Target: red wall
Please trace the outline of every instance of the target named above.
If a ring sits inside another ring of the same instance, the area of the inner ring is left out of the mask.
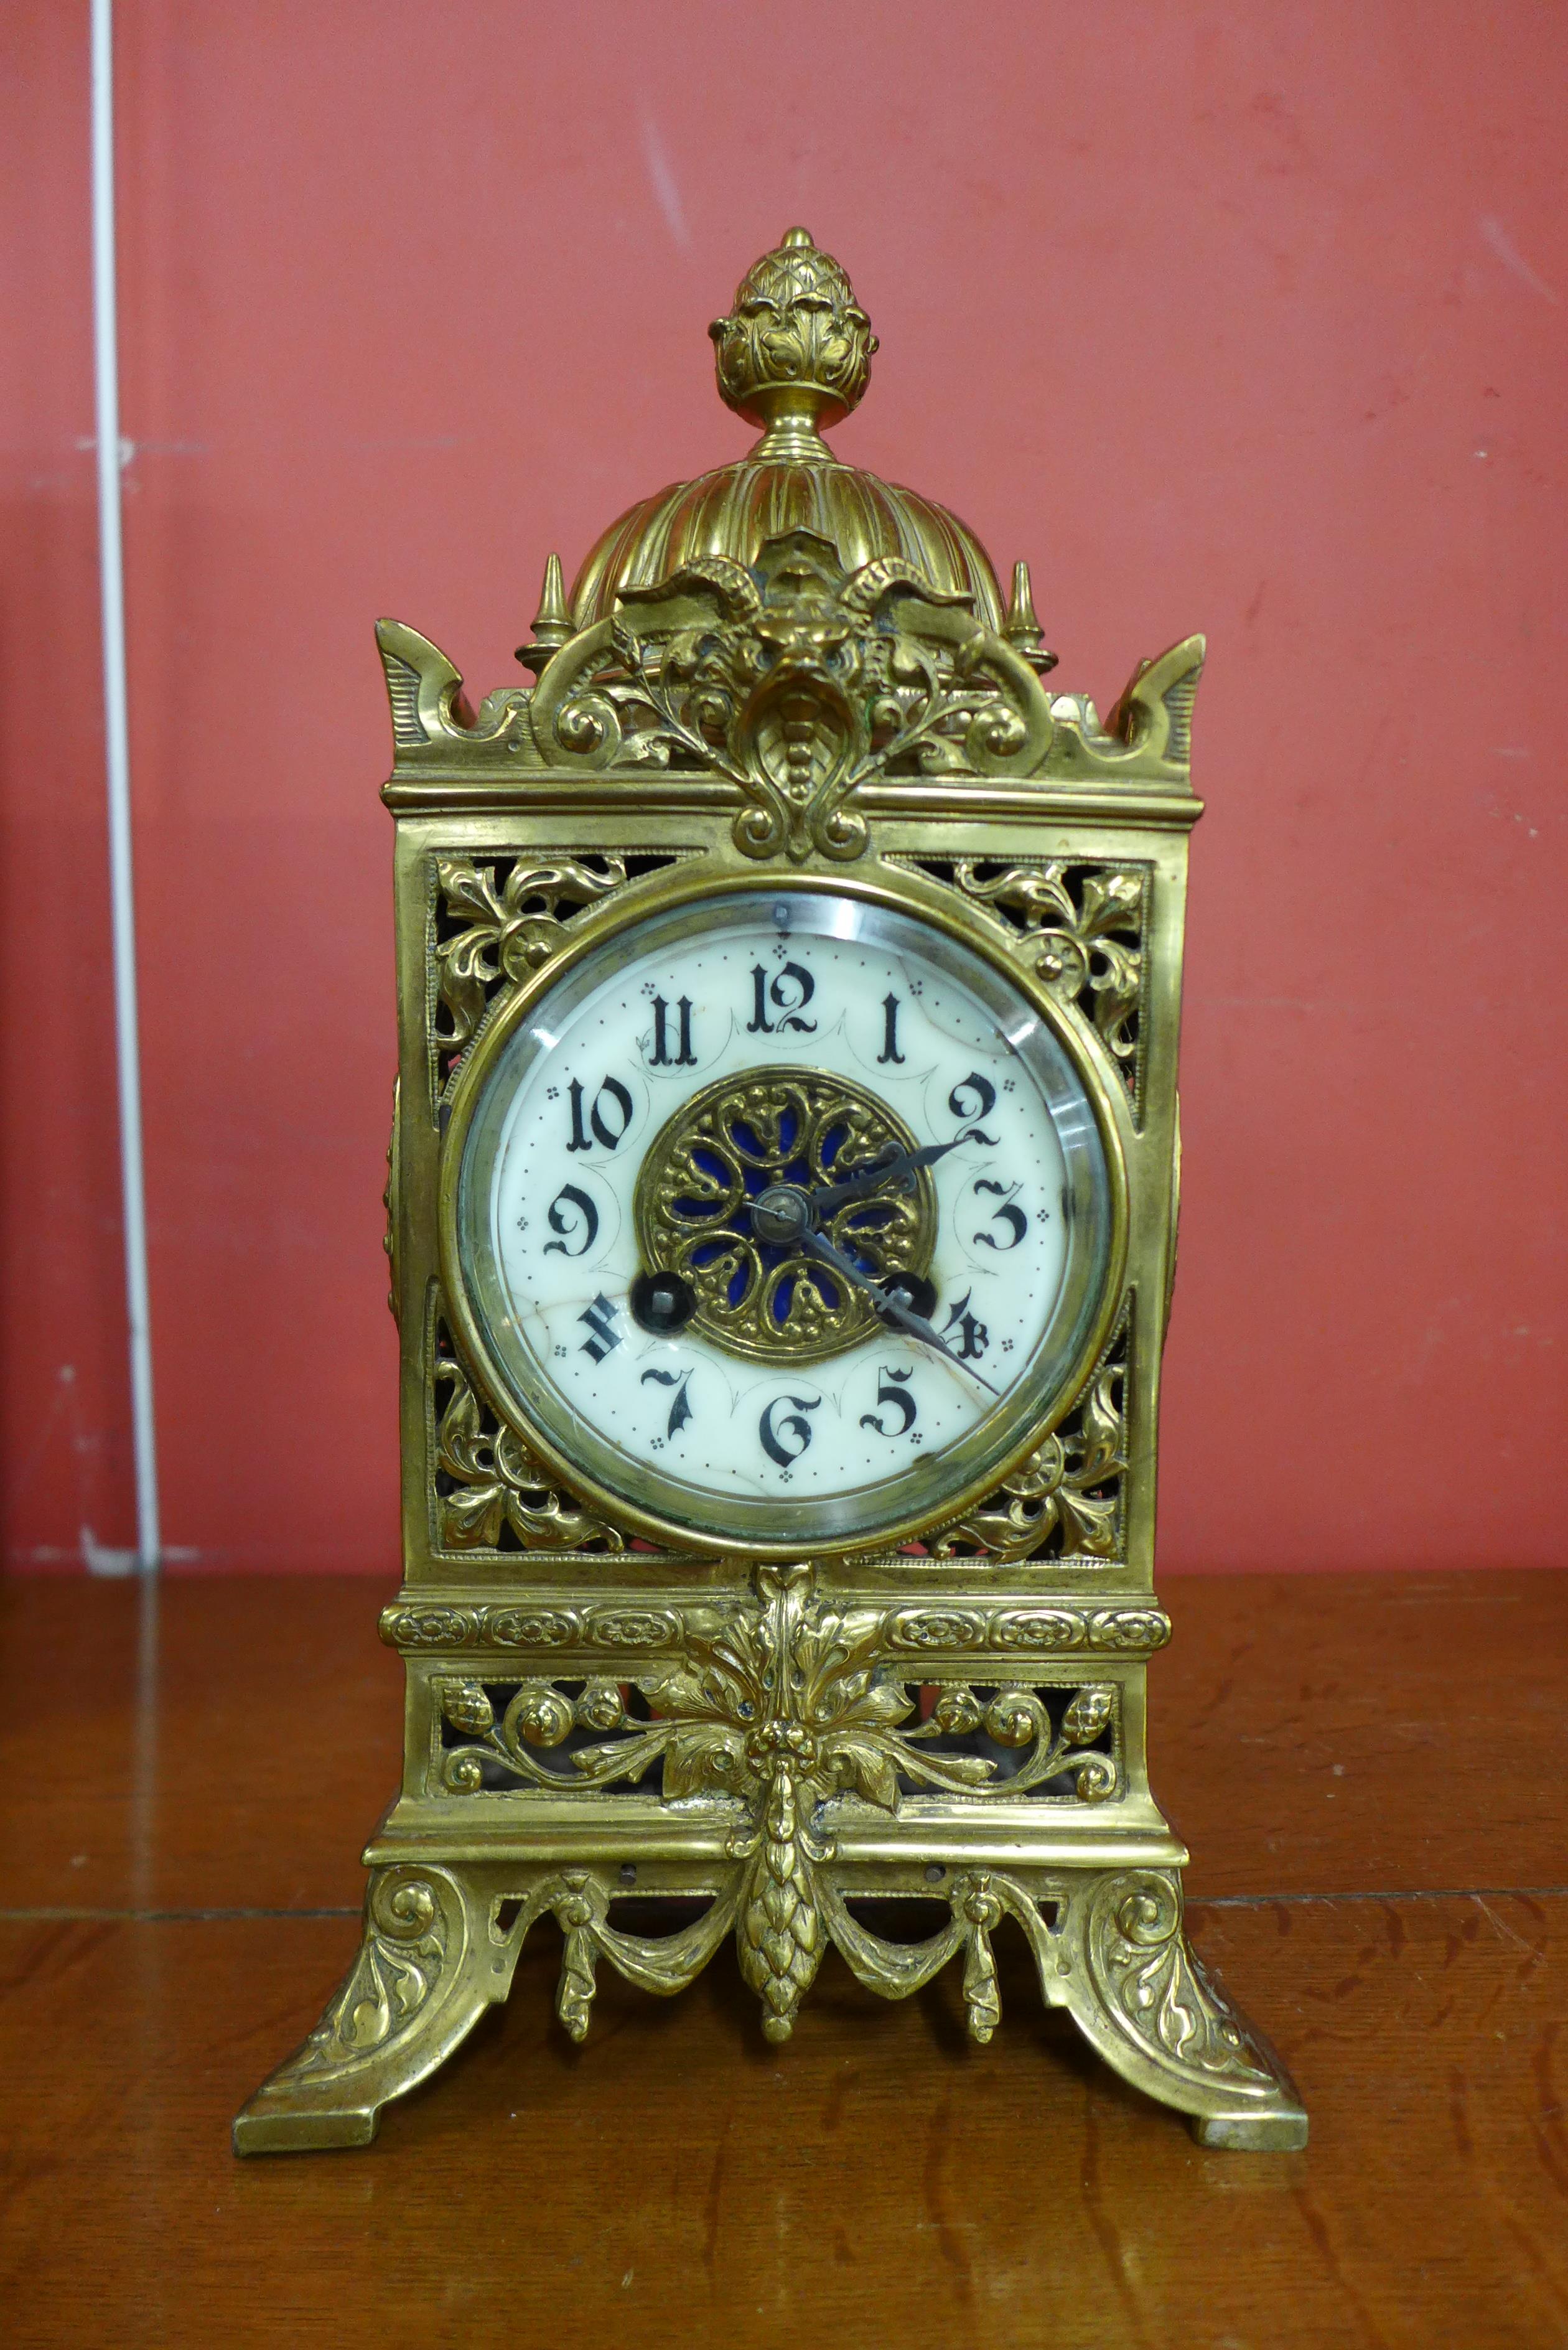
[[[747,434],[715,401],[705,328],[753,256],[800,219],[848,265],[883,342],[869,398],[837,439],[843,453],[950,503],[1005,564],[1027,553],[1061,683],[1110,700],[1137,656],[1206,629],[1184,1076],[1188,1184],[1164,1429],[1163,1557],[1168,1567],[1509,1565],[1563,1559],[1563,430],[1568,251],[1561,126],[1568,15],[1554,0],[1078,5],[1076,0],[548,6],[511,0],[120,0],[119,42],[126,505],[154,1324],[166,1536],[180,1557],[210,1568],[395,1569],[394,1352],[379,1253],[381,1162],[392,1057],[386,714],[370,622],[390,612],[436,638],[480,691],[508,679],[550,547],[573,568],[603,523],[639,494],[739,452]],[[132,1538],[108,973],[92,473],[85,5],[16,0],[5,17],[8,252],[0,712],[4,791],[4,1510],[11,1561],[67,1564]]]

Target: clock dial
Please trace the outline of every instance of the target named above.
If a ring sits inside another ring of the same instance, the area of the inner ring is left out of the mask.
[[[738,892],[654,916],[585,957],[506,1041],[483,1083],[462,1139],[457,1215],[461,1278],[478,1327],[518,1404],[564,1455],[628,1502],[710,1539],[769,1544],[873,1541],[938,1509],[1015,1449],[1080,1353],[1104,1290],[1110,1253],[1110,1190],[1102,1142],[1086,1092],[1050,1027],[996,967],[930,924],[858,899],[798,889]]]

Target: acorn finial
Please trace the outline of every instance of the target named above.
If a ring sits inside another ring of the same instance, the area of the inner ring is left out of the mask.
[[[1023,659],[1042,676],[1056,665],[1057,656],[1044,648],[1043,634],[1033,607],[1028,563],[1021,560],[1014,564],[1012,598],[1004,625],[1004,635]]]
[[[738,286],[732,313],[712,322],[709,330],[714,343],[720,395],[736,412],[765,427],[784,425],[799,443],[794,454],[826,460],[828,452],[816,437],[817,428],[834,423],[856,406],[864,392],[877,340],[843,268],[832,255],[817,248],[808,230],[797,226],[787,230],[779,245],[755,262]]]
[[[552,656],[573,634],[570,611],[566,599],[562,567],[558,554],[551,552],[546,560],[538,609],[532,624],[532,641],[517,650],[515,658],[540,677]]]

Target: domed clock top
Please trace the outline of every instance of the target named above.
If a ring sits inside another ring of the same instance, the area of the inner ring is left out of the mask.
[[[939,593],[967,598],[977,619],[1000,630],[1002,604],[992,562],[973,533],[950,511],[918,494],[838,461],[821,434],[857,406],[866,390],[877,339],[842,265],[795,226],[742,278],[731,313],[711,322],[718,388],[728,407],[763,428],[763,437],[743,458],[643,499],[610,525],[589,554],[572,592],[572,620],[579,630],[610,615],[621,591],[655,585],[694,559],[722,555],[750,567],[768,541],[799,529],[832,543],[849,574],[881,556],[913,564]]]

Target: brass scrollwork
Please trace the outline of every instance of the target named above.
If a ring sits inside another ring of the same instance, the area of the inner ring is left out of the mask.
[[[433,858],[434,923],[430,952],[438,1007],[431,1029],[432,1082],[438,1093],[450,1089],[452,1077],[496,995],[523,983],[562,945],[571,914],[609,898],[631,878],[624,855],[478,858],[452,855]],[[673,860],[660,857],[640,861],[659,865]]]
[[[1023,940],[1023,949],[1035,972],[1059,999],[1084,1011],[1127,1087],[1136,1112],[1141,1108],[1140,1031],[1150,879],[1147,868],[1137,863],[1098,867],[1068,858],[989,862],[976,858],[917,857],[892,860],[933,874],[964,895],[992,909]]]
[[[758,1606],[714,1611],[705,1632],[689,1625],[680,1661],[640,1675],[629,1685],[646,1703],[634,1712],[624,1685],[601,1675],[575,1685],[535,1678],[506,1691],[471,1675],[439,1677],[432,1685],[440,1716],[458,1742],[436,1742],[431,1793],[473,1796],[502,1775],[537,1792],[634,1786],[659,1766],[663,1801],[720,1800],[730,1813],[726,1848],[745,1867],[735,1897],[742,1970],[763,2002],[769,2037],[784,2037],[826,1945],[824,1868],[836,1853],[823,1808],[833,1796],[852,1796],[897,1815],[909,1789],[1011,1802],[1061,1784],[1077,1803],[1103,1803],[1119,1789],[1119,1689],[1112,1682],[1086,1682],[1061,1695],[1024,1686],[941,1685],[927,1720],[909,1725],[916,1706],[905,1681],[888,1669],[897,1611],[831,1608],[816,1597],[809,1568],[757,1571]],[[1017,1761],[1005,1769],[988,1754],[952,1749],[982,1737]]]
[[[851,1796],[896,1815],[909,1788],[1009,1801],[1063,1780],[1079,1803],[1099,1803],[1116,1793],[1119,1690],[1112,1683],[1086,1683],[1068,1694],[1055,1719],[1041,1690],[1012,1685],[983,1696],[963,1683],[941,1688],[928,1720],[909,1728],[914,1704],[907,1686],[888,1672],[888,1611],[832,1608],[816,1596],[810,1568],[758,1569],[756,1607],[722,1609],[705,1636],[690,1629],[680,1660],[636,1678],[648,1719],[631,1712],[622,1686],[600,1676],[571,1690],[544,1679],[524,1681],[499,1711],[486,1684],[469,1676],[437,1679],[439,1711],[462,1742],[438,1748],[435,1793],[475,1794],[496,1767],[534,1789],[604,1788],[639,1781],[659,1763],[665,1802],[721,1799],[732,1814],[726,1849],[742,1867],[732,1889],[740,1966],[762,2002],[766,2036],[785,2039],[829,1939],[857,1942],[862,1962],[886,1977],[891,1960],[877,1959],[825,1873],[836,1847],[823,1808],[833,1796]],[[990,1900],[965,1891],[947,1949],[971,1948],[966,1995],[983,2038],[993,2023],[994,1975],[986,1938],[997,1918]],[[568,1931],[569,2029],[586,2023],[592,1973],[582,1935],[605,1939],[578,1890]],[[979,1732],[1020,1760],[1009,1773],[985,1754],[941,1749]],[[555,1763],[544,1758],[584,1730],[599,1734]]]
[[[484,1407],[448,1340],[439,1315],[432,1314],[432,1335],[429,1350],[433,1399],[439,1414],[433,1430],[434,1506],[440,1547],[456,1552],[494,1548],[506,1542],[524,1550],[623,1550],[627,1540],[619,1529],[588,1511],[558,1486],[514,1430]]]
[[[451,1931],[439,1881],[409,1867],[379,1872],[367,1890],[364,1940],[355,1963],[319,2022],[296,2054],[273,2075],[270,2087],[282,2089],[306,2077],[322,2077],[360,2067],[365,2059],[416,2028],[448,1965]]]
[[[930,1555],[943,1558],[982,1554],[1002,1563],[1054,1553],[1105,1558],[1116,1556],[1122,1537],[1122,1483],[1127,1468],[1126,1416],[1121,1394],[1126,1374],[1126,1326],[1091,1378],[1084,1399],[1060,1429],[1051,1433],[985,1500],[929,1538]]]
[[[1106,2010],[1127,2033],[1162,2064],[1207,2079],[1231,2079],[1250,2085],[1272,2085],[1275,2070],[1229,2002],[1208,1977],[1185,1939],[1180,1887],[1173,1876],[1145,1870],[1106,1879],[1096,1889],[1088,1922],[1087,1949],[1091,1971]]]
[[[455,1652],[482,1647],[513,1652],[676,1648],[687,1638],[689,1629],[710,1630],[712,1610],[690,1607],[631,1610],[613,1605],[584,1608],[512,1604],[450,1606],[403,1602],[386,1608],[380,1620],[381,1638],[390,1646],[408,1652]],[[1096,1607],[994,1606],[902,1607],[888,1614],[885,1631],[888,1651],[918,1652],[924,1657],[991,1649],[1002,1655],[1042,1655],[1085,1649],[1132,1656],[1150,1654],[1168,1643],[1170,1621],[1158,1607],[1124,1605]]]
[[[859,785],[891,772],[1025,776],[1039,768],[1053,736],[1050,702],[1033,670],[1005,639],[976,619],[963,598],[939,594],[908,563],[885,556],[847,576],[829,541],[800,529],[771,539],[751,568],[719,555],[686,566],[655,588],[623,589],[616,615],[585,630],[555,655],[533,701],[532,721],[542,754],[555,764],[709,769],[735,785],[751,803],[734,820],[734,846],[750,858],[856,859],[867,845],[865,817],[846,804]]]

